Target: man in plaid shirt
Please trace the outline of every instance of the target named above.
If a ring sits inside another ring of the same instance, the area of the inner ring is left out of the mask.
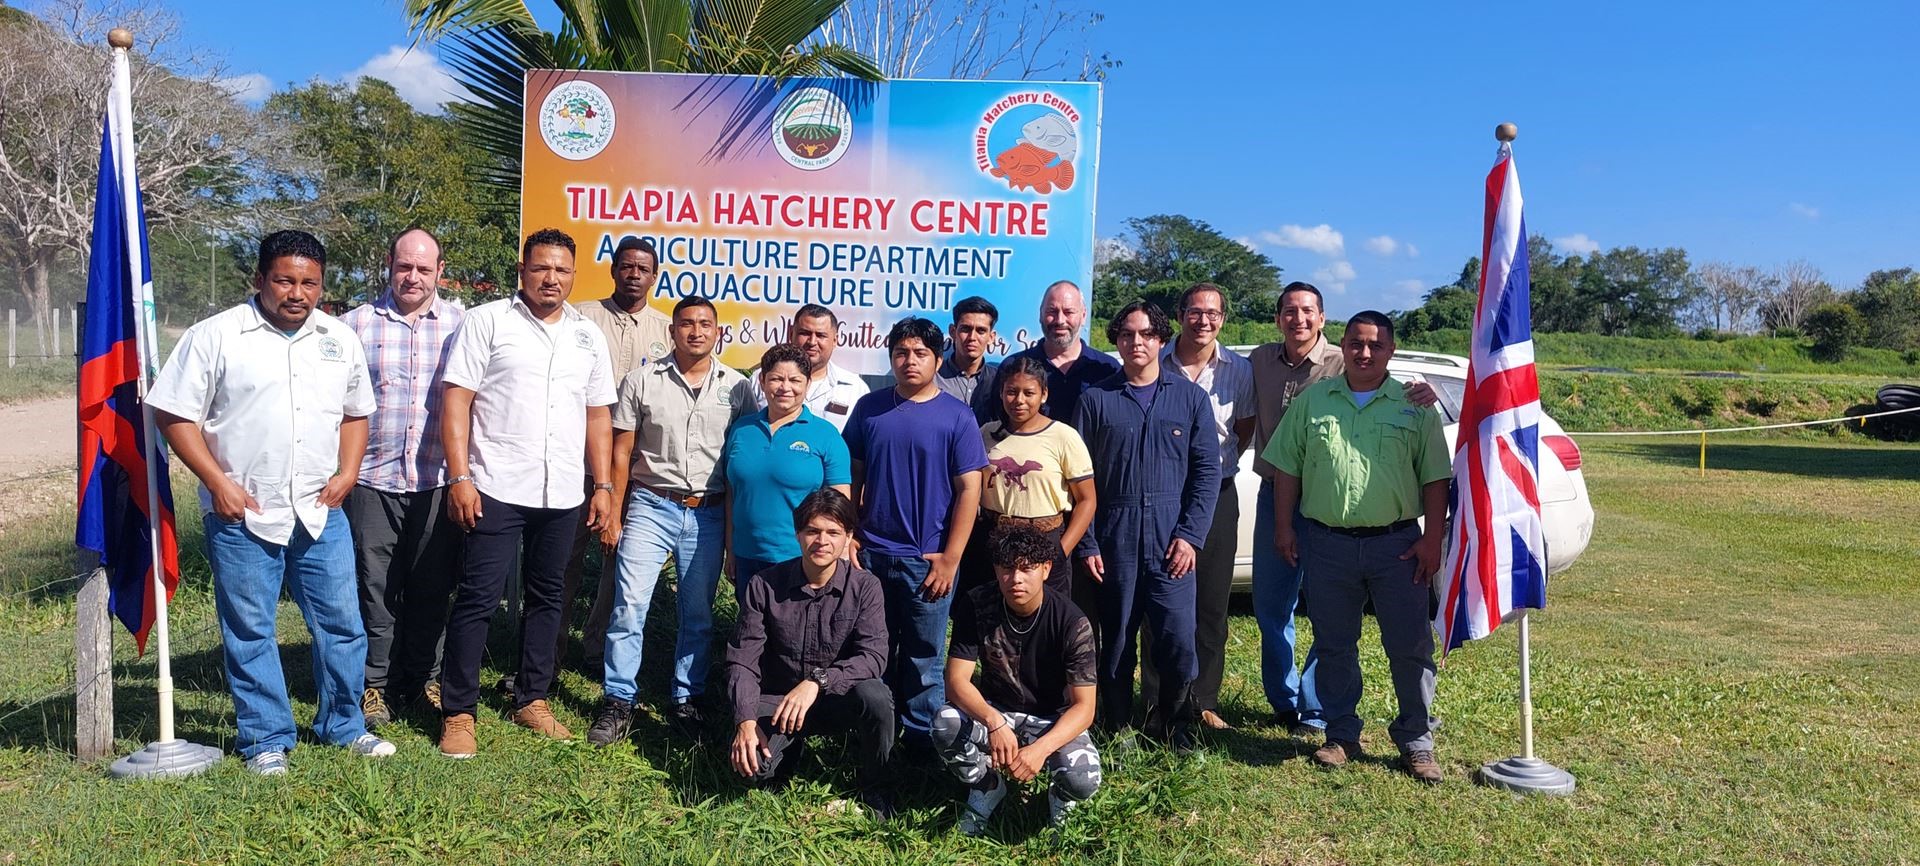
[[[442,514],[447,475],[439,427],[440,381],[453,336],[462,321],[463,309],[436,292],[444,261],[438,240],[425,229],[411,228],[394,238],[388,259],[389,287],[376,300],[349,311],[341,320],[355,331],[365,349],[378,407],[370,421],[369,442],[358,482],[344,503],[353,536],[362,616],[368,638],[362,709],[369,729],[392,719],[389,703],[401,706],[420,695],[437,709],[441,646],[462,538],[459,528]]]

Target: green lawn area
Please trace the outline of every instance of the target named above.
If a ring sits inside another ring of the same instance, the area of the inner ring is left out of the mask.
[[[1579,565],[1557,578],[1534,632],[1539,752],[1577,775],[1581,789],[1569,799],[1522,799],[1470,783],[1471,769],[1518,748],[1514,631],[1457,650],[1440,671],[1438,749],[1450,778],[1435,790],[1417,785],[1383,760],[1328,774],[1309,765],[1306,746],[1258,724],[1257,634],[1248,615],[1234,617],[1225,712],[1246,725],[1214,740],[1200,761],[1148,750],[1107,771],[1105,787],[1057,837],[1043,831],[1044,798],[1005,807],[990,841],[955,834],[956,787],[931,769],[902,768],[904,818],[881,828],[829,808],[852,781],[836,746],[817,749],[785,793],[748,792],[731,782],[723,754],[679,746],[650,718],[632,744],[605,749],[541,742],[505,721],[498,702],[483,710],[479,759],[457,763],[439,758],[422,718],[385,729],[402,751],[378,764],[316,746],[296,751],[290,777],[257,780],[232,759],[204,778],[131,784],[106,780],[103,766],[72,761],[70,586],[31,587],[66,570],[63,525],[7,534],[0,593],[0,862],[909,863],[1903,863],[1920,855],[1920,656],[1912,648],[1920,604],[1913,568],[1920,545],[1920,448],[1775,439],[1715,443],[1708,477],[1697,478],[1693,443],[1644,440],[1586,443],[1586,475],[1599,514],[1596,538]],[[232,727],[197,530],[181,539],[191,576],[179,595],[175,623],[181,733],[195,741],[230,747]],[[152,734],[153,666],[118,639],[118,731],[123,754]],[[1376,645],[1364,655],[1370,690],[1362,707],[1371,754],[1391,756],[1383,662]],[[289,605],[281,621],[300,716],[312,715],[304,632]],[[556,698],[562,719],[582,733],[598,686],[568,673]],[[668,622],[649,644],[650,680],[658,690]]]

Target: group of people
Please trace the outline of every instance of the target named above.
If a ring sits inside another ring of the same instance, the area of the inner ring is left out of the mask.
[[[1238,516],[1235,470],[1249,447],[1259,479],[1253,587],[1270,721],[1297,737],[1325,736],[1313,759],[1334,768],[1359,754],[1359,625],[1368,605],[1379,621],[1401,713],[1388,731],[1414,777],[1437,783],[1429,714],[1434,684],[1426,579],[1437,569],[1450,464],[1431,388],[1391,380],[1392,321],[1375,312],[1353,316],[1338,347],[1326,343],[1321,293],[1304,282],[1286,286],[1276,318],[1283,338],[1243,357],[1218,342],[1228,291],[1202,282],[1179,299],[1179,333],[1156,304],[1131,302],[1106,325],[1117,361],[1081,339],[1088,308],[1073,282],[1054,282],[1040,298],[1041,342],[991,363],[999,311],[981,297],[959,301],[948,327],[909,316],[886,335],[892,379],[877,390],[832,361],[841,325],[833,309],[807,304],[748,375],[718,362],[719,319],[711,301],[688,295],[663,314],[649,305],[660,259],[651,243],[628,237],[613,252],[611,298],[570,305],[577,260],[572,238],[547,228],[524,239],[515,295],[466,310],[438,294],[443,252],[431,232],[412,228],[392,240],[387,290],[338,319],[318,310],[326,250],[308,233],[282,230],[261,241],[251,298],[190,328],[148,395],[165,438],[202,482],[206,535],[241,755],[257,773],[284,774],[296,736],[273,623],[283,585],[312,631],[317,737],[373,758],[396,751],[372,730],[419,701],[438,711],[442,755],[473,758],[487,633],[518,562],[521,606],[510,720],[549,739],[573,738],[548,705],[590,545],[607,549],[582,638],[582,659],[605,688],[585,739],[600,747],[632,737],[650,604],[664,567],[672,561],[677,625],[664,720],[697,741],[710,711],[731,714],[730,764],[754,784],[783,779],[810,735],[850,736],[862,803],[884,818],[894,753],[946,766],[967,788],[962,830],[977,834],[1011,787],[1046,772],[1055,819],[1098,790],[1102,766],[1092,733],[1135,729],[1135,670],[1145,657],[1143,735],[1187,752],[1200,728],[1228,728],[1219,704]],[[720,665],[724,700],[706,701],[720,579],[730,580],[738,610]],[[1316,635],[1303,672],[1295,663],[1295,612],[1301,602]]]

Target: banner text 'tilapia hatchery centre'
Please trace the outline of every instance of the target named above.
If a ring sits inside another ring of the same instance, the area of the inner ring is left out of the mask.
[[[1101,90],[1098,83],[903,81],[875,84],[838,79],[772,79],[744,76],[531,70],[527,73],[521,233],[554,226],[571,234],[579,246],[574,301],[610,296],[612,251],[625,235],[648,238],[660,252],[660,275],[649,303],[664,314],[682,297],[694,293],[714,301],[722,328],[721,361],[739,369],[753,366],[766,346],[785,340],[793,312],[806,302],[827,305],[843,320],[835,362],[859,373],[886,372],[885,334],[893,322],[912,314],[925,314],[945,328],[954,302],[971,295],[985,296],[1003,311],[996,357],[1037,341],[1035,314],[1043,288],[1060,278],[1091,286]]]

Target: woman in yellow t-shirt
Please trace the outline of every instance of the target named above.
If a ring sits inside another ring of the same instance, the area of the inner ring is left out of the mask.
[[[1007,420],[990,422],[981,429],[989,463],[982,470],[982,510],[961,569],[961,591],[995,583],[986,544],[996,524],[1017,522],[1044,531],[1061,549],[1046,582],[1049,590],[1069,596],[1072,577],[1070,555],[1094,519],[1095,495],[1091,458],[1082,438],[1068,423],[1042,414],[1048,398],[1045,363],[1035,358],[1014,357],[1000,367],[997,382]]]

